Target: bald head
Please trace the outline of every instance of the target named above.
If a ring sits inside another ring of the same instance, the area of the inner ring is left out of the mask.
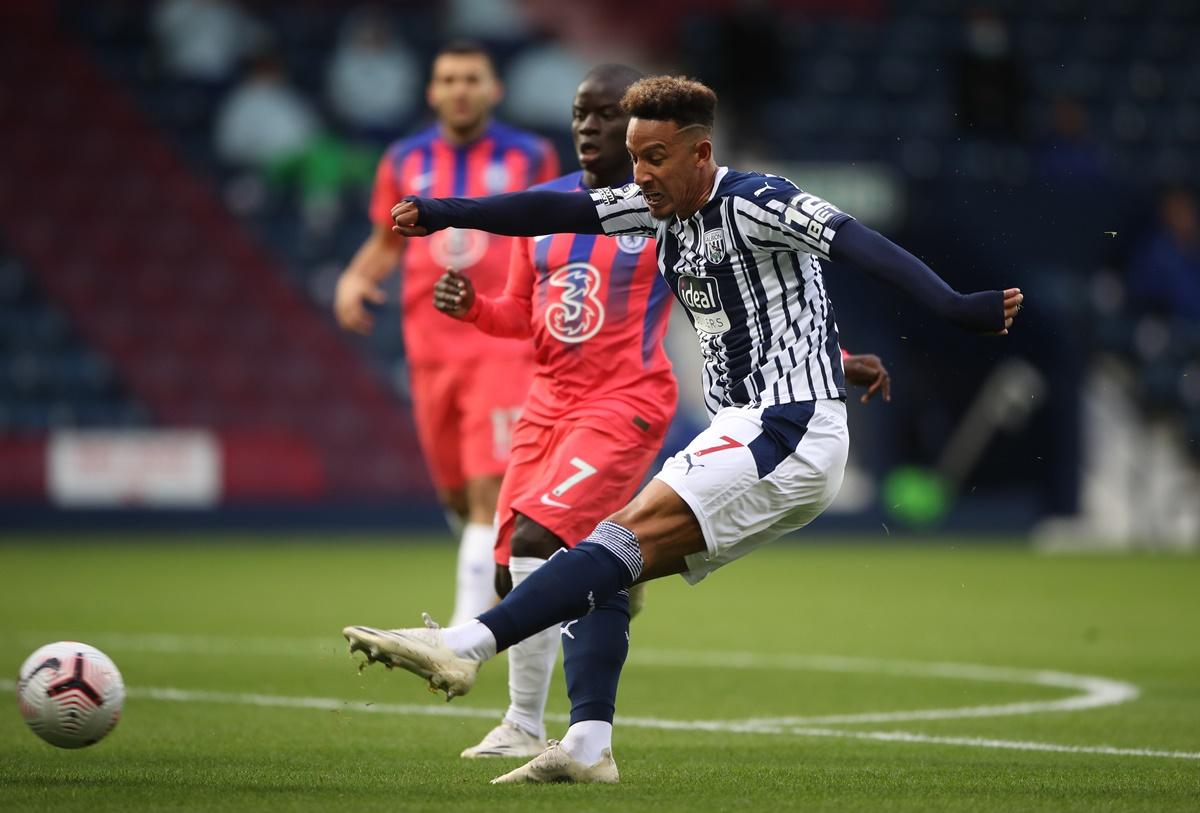
[[[641,78],[641,73],[632,67],[616,64],[602,64],[590,70],[579,86],[573,103],[572,130],[577,155],[584,172],[584,181],[587,186],[593,187],[621,185],[628,180],[632,169],[625,146],[625,135],[629,117],[621,108],[620,102],[629,87]]]
[[[643,78],[644,74],[632,66],[614,63],[607,63],[593,67],[584,78],[584,82],[591,81],[615,89],[619,89],[622,95],[627,88],[639,80]]]

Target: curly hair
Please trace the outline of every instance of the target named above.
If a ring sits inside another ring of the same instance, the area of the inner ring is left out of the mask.
[[[698,125],[711,130],[714,122],[717,97],[714,91],[699,81],[682,76],[671,76],[662,75],[643,78],[629,87],[621,101],[621,109],[632,117],[657,121],[672,121],[680,128]]]

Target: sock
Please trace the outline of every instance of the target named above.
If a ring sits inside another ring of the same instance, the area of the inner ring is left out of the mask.
[[[621,590],[627,588],[640,576],[643,564],[636,536],[629,529],[605,520],[599,524],[587,540],[570,550],[558,552],[510,593],[499,605],[480,615],[478,620],[492,631],[498,650],[503,650],[531,635],[561,622],[582,617]]]
[[[545,732],[543,716],[559,646],[559,628],[552,626],[511,647],[508,651],[510,705],[503,719],[544,740]],[[513,556],[509,566],[514,588],[523,583],[525,579],[548,560],[535,557],[519,557]]]
[[[467,523],[463,530],[458,551],[455,607],[450,622],[452,626],[465,623],[494,606],[497,600],[494,584],[495,569],[494,552],[496,533],[494,525],[479,523]]]
[[[570,721],[572,725],[587,721],[599,721],[611,724],[614,716],[618,681],[628,653],[630,616],[628,591],[622,590],[598,606],[595,611],[574,621],[563,624],[561,630],[567,691],[572,704]]]
[[[613,727],[611,723],[597,720],[589,720],[571,724],[560,744],[573,758],[586,765],[593,765],[601,760],[604,749],[611,750],[612,731]]]
[[[471,658],[482,662],[491,658],[497,654],[496,641],[491,631],[475,618],[465,623],[442,629],[442,636],[443,643],[461,657]]]

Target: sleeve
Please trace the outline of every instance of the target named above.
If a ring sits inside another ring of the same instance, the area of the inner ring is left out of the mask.
[[[381,158],[376,169],[369,206],[369,216],[372,223],[381,226],[392,227],[391,209],[404,195],[399,183],[396,167],[399,162],[393,150],[388,150]]]
[[[403,198],[414,203],[418,211],[416,225],[432,232],[451,227],[474,229],[507,236],[533,236],[558,233],[601,234],[602,230],[592,198],[587,192],[560,192],[541,190],[532,190],[477,198],[424,198],[410,196]]]
[[[479,330],[493,336],[508,338],[530,338],[533,334],[531,322],[533,289],[536,272],[529,253],[529,240],[516,238],[513,242],[505,290],[501,296],[494,298],[477,295],[474,304],[464,317],[465,321],[474,323]]]
[[[763,185],[780,184],[782,188],[768,191],[761,201],[747,197],[765,217],[751,218],[758,228],[752,230],[763,232],[762,241],[783,243],[782,248],[807,252],[824,259],[830,259],[830,247],[839,230],[845,223],[853,221],[852,217],[818,196],[803,191],[781,178],[766,176]]]
[[[549,140],[541,140],[540,145],[541,152],[535,177],[532,185],[536,185],[546,183],[556,178],[560,175],[559,163],[557,150]]]
[[[965,329],[980,332],[996,332],[1004,329],[1004,293],[998,290],[961,294],[951,287],[921,260],[873,230],[851,220],[842,225],[832,245],[833,259],[850,262],[864,271],[903,290],[942,318]]]
[[[635,184],[631,183],[621,187],[613,187],[594,189],[590,191],[591,199],[595,207],[604,234],[611,236],[626,234],[640,234],[651,236],[656,235],[656,224],[651,215],[640,188]]]

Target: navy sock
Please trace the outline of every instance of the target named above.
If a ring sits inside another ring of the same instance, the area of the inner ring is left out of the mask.
[[[568,695],[572,704],[570,720],[572,725],[585,720],[613,721],[618,682],[629,648],[630,613],[628,591],[621,590],[587,615],[562,625],[562,640],[564,655],[564,666]]]
[[[572,549],[557,553],[508,594],[502,602],[477,618],[494,634],[499,652],[544,629],[585,615],[621,590],[629,587],[641,575],[642,561],[636,537],[630,530],[611,522],[600,522],[589,538]]]

